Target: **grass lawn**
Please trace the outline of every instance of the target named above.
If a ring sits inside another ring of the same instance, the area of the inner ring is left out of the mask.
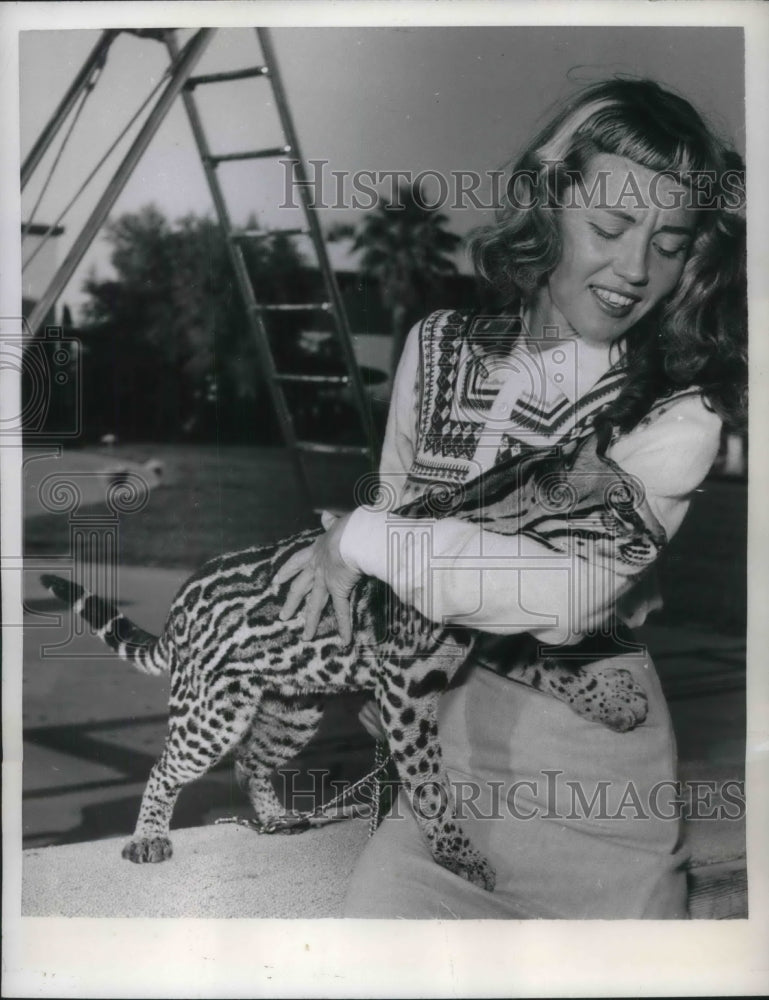
[[[120,563],[136,565],[195,568],[207,559],[222,552],[272,541],[318,522],[301,500],[287,452],[279,447],[149,445],[119,446],[104,455],[105,464],[117,465],[123,459],[142,463],[153,457],[164,463],[163,484],[151,492],[148,504],[139,512],[120,516]],[[316,493],[315,506],[350,510],[356,479],[366,471],[364,460],[346,457],[311,455],[308,468]],[[69,522],[67,514],[45,514],[25,521],[24,551],[27,556],[61,554],[69,551]],[[87,510],[95,516],[107,512],[105,505],[94,505]],[[70,459],[76,463],[79,457],[74,451]]]
[[[301,502],[287,453],[279,447],[147,445],[122,445],[105,454],[105,462],[161,460],[165,468],[162,485],[153,491],[143,511],[120,517],[120,559],[123,564],[193,568],[220,552],[274,540],[316,522]],[[711,478],[695,496],[688,517],[663,558],[659,572],[666,606],[653,620],[666,625],[686,625],[731,635],[744,635],[746,608],[747,493],[744,483]],[[366,471],[362,458],[311,455],[308,471],[317,494],[316,506],[351,509],[355,480]],[[25,555],[59,555],[69,551],[69,524],[67,515],[48,514],[27,520],[25,527]]]

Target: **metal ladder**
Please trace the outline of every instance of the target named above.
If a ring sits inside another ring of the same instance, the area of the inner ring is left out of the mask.
[[[297,479],[308,503],[312,506],[312,491],[304,455],[314,452],[359,455],[367,458],[370,470],[375,466],[376,434],[336,277],[331,267],[322,233],[309,190],[306,171],[268,29],[255,28],[265,64],[243,69],[188,77],[181,93],[219,221],[226,238],[229,255],[246,311],[284,441],[289,450]],[[194,94],[196,87],[259,77],[271,85],[285,143],[276,147],[215,154],[211,151]],[[219,163],[278,157],[291,159],[307,228],[235,231],[217,173]],[[312,243],[326,292],[325,301],[294,304],[259,304],[242,247],[246,241],[268,239],[278,234],[288,236],[308,236]],[[323,312],[332,318],[334,337],[341,351],[346,373],[341,375],[298,374],[278,371],[265,320],[268,313],[282,311]],[[360,421],[365,443],[357,447],[298,439],[284,384],[303,384],[349,387]],[[174,32],[169,29],[164,39],[172,60],[178,61],[179,51]]]
[[[191,76],[193,70],[217,29],[199,29],[180,51],[174,29],[105,30],[22,165],[21,184],[23,189],[84,89],[102,64],[114,39],[123,31],[164,43],[171,56],[167,84],[138,134],[28,319],[30,333],[36,334],[107,217],[138,162],[175,101],[181,93],[219,221],[226,237],[228,251],[273,405],[304,499],[312,506],[312,492],[304,458],[310,452],[364,456],[373,471],[376,451],[376,434],[354,351],[342,299],[309,192],[307,176],[268,30],[255,28],[265,65],[228,72]],[[271,85],[285,141],[280,147],[214,155],[210,150],[193,93],[198,86],[263,76]],[[221,162],[284,156],[292,162],[296,184],[300,193],[306,229],[241,232],[234,230],[216,169]],[[323,302],[277,305],[258,302],[242,249],[246,240],[270,238],[278,233],[288,236],[305,235],[311,239],[327,296]],[[304,375],[277,371],[265,321],[266,314],[277,311],[312,312],[321,310],[333,320],[333,335],[339,345],[346,375]],[[348,387],[361,423],[364,445],[346,446],[298,439],[283,386],[291,383]]]

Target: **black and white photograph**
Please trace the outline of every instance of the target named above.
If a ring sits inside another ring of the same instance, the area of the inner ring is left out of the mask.
[[[766,753],[769,745],[760,554],[767,539],[758,489],[768,486],[763,435],[766,227],[756,126],[756,97],[768,89],[755,49],[768,28],[755,3],[634,5],[481,4],[20,4],[2,28],[15,88],[3,174],[2,338],[4,858],[4,910],[27,965],[5,962],[9,983],[23,996],[526,995],[765,992],[769,971],[756,946],[766,926]],[[77,928],[108,936],[113,926],[151,941],[147,953],[108,942],[128,972],[111,972]],[[582,950],[607,950],[620,978],[602,979]],[[647,958],[624,961],[638,935]],[[421,968],[420,941],[441,969]]]

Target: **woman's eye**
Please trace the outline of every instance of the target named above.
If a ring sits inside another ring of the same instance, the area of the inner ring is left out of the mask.
[[[612,240],[617,239],[621,234],[621,230],[615,231],[606,230],[593,223],[589,223],[591,229],[603,239]]]
[[[658,244],[654,244],[657,251],[660,255],[666,258],[674,258],[683,254],[687,249],[687,244],[683,244],[676,248],[665,248]]]

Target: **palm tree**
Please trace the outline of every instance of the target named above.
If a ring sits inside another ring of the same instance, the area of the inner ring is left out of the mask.
[[[362,272],[376,280],[379,286],[383,303],[391,318],[392,343],[391,370],[395,371],[410,325],[424,309],[425,299],[441,278],[458,272],[451,255],[461,242],[461,238],[446,228],[448,221],[446,215],[436,209],[426,206],[417,189],[402,184],[394,201],[386,201],[381,198],[376,208],[369,212],[354,234],[353,250],[361,251],[360,263]],[[351,234],[350,227],[336,227],[329,235],[331,239]]]

